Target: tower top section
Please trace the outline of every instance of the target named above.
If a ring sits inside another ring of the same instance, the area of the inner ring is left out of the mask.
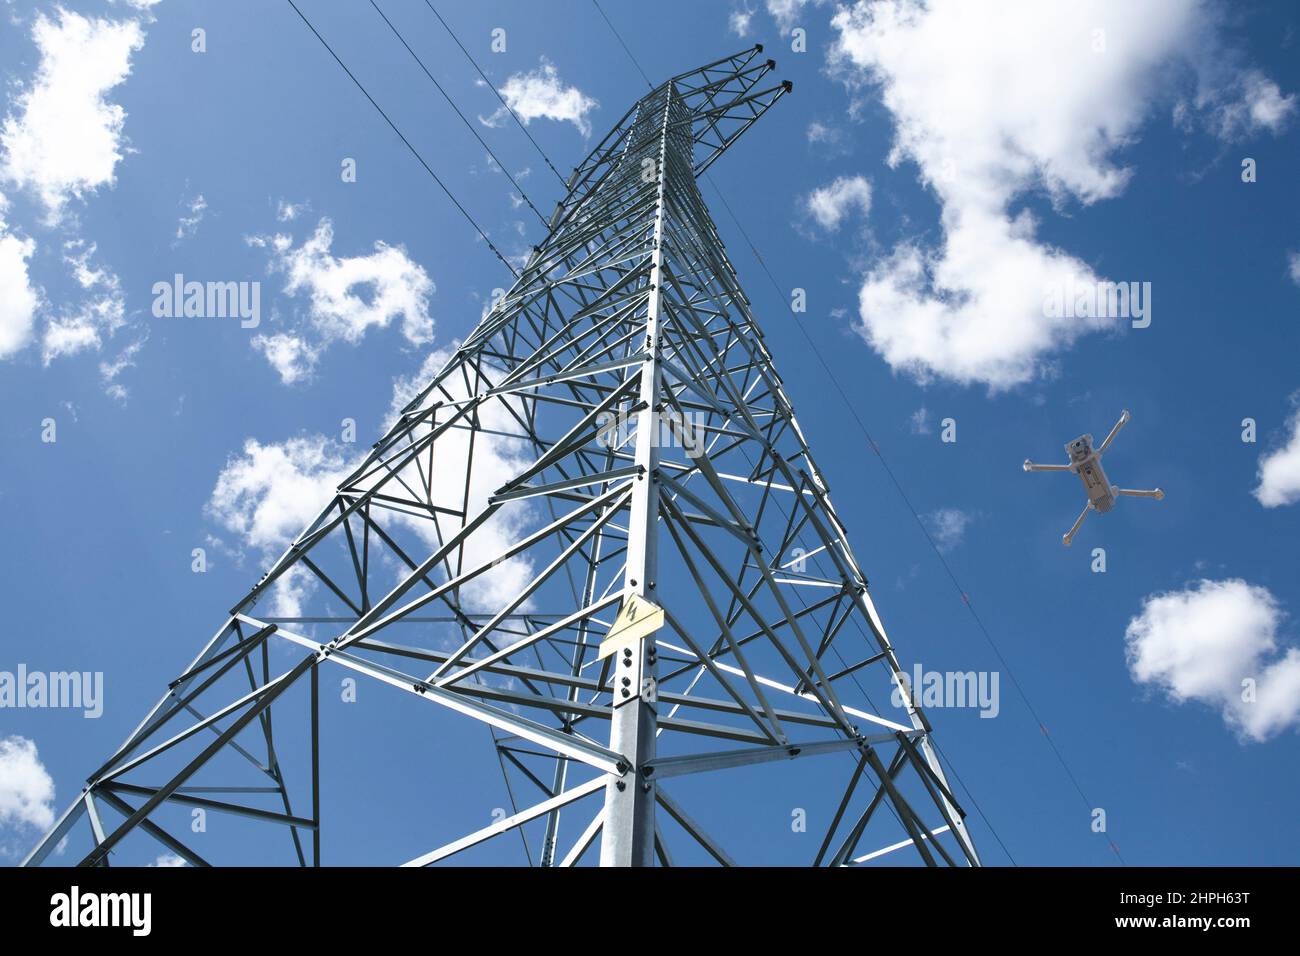
[[[686,111],[680,122],[690,126],[696,154],[693,172],[699,176],[779,99],[793,90],[790,81],[772,83],[769,75],[777,68],[775,60],[762,57],[763,47],[758,44],[737,53],[672,77],[653,89],[631,106],[574,172],[569,184],[571,189],[577,188],[594,176],[626,145],[638,115],[648,101],[659,100],[665,87],[671,88],[680,98]]]

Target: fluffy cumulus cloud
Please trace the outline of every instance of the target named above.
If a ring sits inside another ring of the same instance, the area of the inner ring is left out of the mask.
[[[1289,435],[1285,443],[1261,456],[1258,468],[1258,485],[1252,493],[1263,506],[1271,508],[1300,502],[1300,409],[1296,409],[1288,423]]]
[[[205,512],[243,547],[268,561],[276,559],[330,500],[341,481],[360,465],[365,455],[331,438],[316,435],[295,437],[276,444],[249,439],[238,454],[232,456],[219,475]],[[480,417],[483,430],[475,440],[469,504],[471,515],[484,507],[490,494],[532,462],[524,442],[506,437],[518,427],[499,400],[483,406]],[[431,481],[431,500],[437,506],[460,510],[464,491],[464,476],[470,453],[468,431],[451,428],[436,441],[436,462]],[[463,599],[469,605],[498,606],[521,590],[531,576],[531,562],[517,558],[500,564],[465,589]],[[496,558],[520,533],[529,517],[525,510],[517,509],[507,514],[500,514],[475,531],[466,544],[466,567]],[[270,616],[300,617],[318,588],[315,578],[300,567],[281,577],[270,593]],[[391,533],[396,529],[419,540],[429,552],[440,546],[439,530],[432,522],[401,510],[384,511],[377,504],[372,515]],[[402,409],[448,360],[450,352],[431,352],[417,374],[396,380],[389,422],[396,421]],[[424,485],[424,479],[412,463],[397,474],[406,485],[392,484],[391,492],[400,496]],[[447,384],[455,400],[466,398],[464,381],[457,378]],[[441,534],[452,533],[444,515]],[[421,424],[416,436],[428,428]]]
[[[113,20],[83,16],[60,7],[52,15],[36,14],[31,33],[40,59],[31,81],[15,88],[10,111],[0,126],[0,179],[33,195],[44,208],[47,226],[64,222],[67,204],[113,184],[116,167],[125,152],[123,107],[109,101],[110,94],[131,72],[131,57],[145,41],[136,19]],[[31,283],[26,266],[37,248],[35,242],[12,231],[3,220],[5,200],[0,196],[0,359],[39,341],[43,363],[85,351],[98,351],[126,322],[126,301],[117,275],[94,261],[96,245],[74,236],[63,241],[63,262],[82,293],[79,298],[51,306]],[[105,363],[105,389],[122,399],[126,389],[111,380],[132,361],[133,350]],[[44,326],[37,331],[38,313],[44,313]]]
[[[54,823],[54,783],[40,759],[35,742],[20,736],[0,737],[0,827],[47,829]]]
[[[585,137],[591,134],[591,125],[586,115],[599,106],[598,102],[574,86],[563,83],[554,64],[542,57],[536,70],[512,74],[500,88],[500,92],[506,103],[525,125],[538,118],[572,123]],[[503,106],[487,118],[479,117],[481,123],[490,126],[500,126],[508,117],[508,112]]]
[[[285,333],[276,333],[269,335],[260,334],[254,337],[251,344],[258,349],[277,372],[284,384],[293,384],[309,377],[322,351],[321,347],[304,336]]]
[[[1225,722],[1244,740],[1260,742],[1300,724],[1300,649],[1279,647],[1278,631],[1284,615],[1271,591],[1236,578],[1219,581],[1201,580],[1183,590],[1156,594],[1145,599],[1139,614],[1130,621],[1125,634],[1128,665],[1133,681],[1160,691],[1175,703],[1198,702],[1219,710]]]
[[[331,251],[334,239],[332,221],[322,217],[312,235],[296,247],[292,235],[284,234],[249,238],[250,244],[269,250],[271,272],[284,274],[286,294],[305,297],[309,305],[306,323],[294,331],[257,335],[252,343],[276,369],[286,384],[309,377],[323,350],[338,340],[356,345],[371,328],[384,328],[399,319],[403,336],[414,346],[432,341],[434,323],[428,311],[428,300],[435,286],[423,268],[408,256],[404,247],[376,241],[371,254],[338,258]]]
[[[804,205],[807,213],[826,231],[836,231],[846,218],[857,209],[865,217],[870,211],[872,194],[870,184],[864,176],[837,177],[829,184],[815,189],[805,198]]]
[[[327,504],[341,480],[353,466],[342,445],[322,436],[303,436],[280,443],[263,443],[248,438],[240,454],[232,457],[220,473],[206,507],[208,516],[237,537],[243,546],[253,549],[267,562],[274,560]],[[268,613],[274,616],[301,617],[305,601],[315,585],[305,568],[299,567],[281,577],[271,589]]]
[[[1034,194],[1047,195],[1057,207],[1074,201],[1085,205],[1119,195],[1131,176],[1114,155],[1132,141],[1176,72],[1170,65],[1209,63],[1204,0],[1152,0],[1142,3],[1096,0],[1054,5],[1028,0],[979,5],[956,0],[860,0],[833,15],[835,68],[856,91],[877,93],[896,124],[890,163],[913,162],[941,205],[942,240],[936,248],[905,241],[868,273],[860,290],[861,335],[891,366],[924,381],[935,377],[1000,389],[1030,381],[1050,367],[1051,356],[1086,334],[1114,325],[1113,319],[1067,317],[1045,305],[1053,290],[1094,287],[1100,280],[1082,260],[1039,239],[1036,218],[1014,204]],[[1287,110],[1256,82],[1250,112],[1262,123]],[[1217,75],[1202,86],[1221,91],[1227,81]]]
[[[14,108],[0,128],[0,176],[18,187],[32,189],[44,205],[50,222],[60,220],[67,203],[114,182],[115,169],[123,154],[124,109],[106,98],[129,75],[131,55],[143,46],[144,34],[135,19],[118,21],[86,17],[59,7],[53,18],[38,13],[31,34],[41,57],[33,80],[14,98]]]
[[[38,290],[32,286],[27,264],[36,249],[34,240],[11,233],[4,217],[7,202],[0,194],[0,359],[4,359],[22,350],[32,340],[36,314],[41,300]]]
[[[318,436],[293,438],[278,444],[263,444],[254,439],[247,439],[240,455],[234,456],[221,472],[208,504],[210,514],[226,529],[236,534],[249,546],[260,550],[275,551],[284,548],[319,512],[349,468],[342,447],[330,440]]]

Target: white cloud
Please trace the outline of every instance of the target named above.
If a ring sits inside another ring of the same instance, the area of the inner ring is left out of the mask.
[[[1109,327],[1111,319],[1047,317],[1043,306],[1046,289],[1090,286],[1098,281],[1082,262],[1033,239],[1034,221],[1025,215],[1012,222],[997,214],[969,216],[948,233],[944,251],[936,257],[909,243],[900,246],[866,277],[858,294],[861,323],[856,330],[896,370],[907,372],[921,383],[944,377],[962,384],[986,384],[995,391],[1026,382],[1045,372],[1048,355],[1069,345],[1084,333]]]
[[[209,517],[267,560],[274,560],[331,499],[340,481],[359,465],[365,455],[327,436],[299,436],[280,443],[264,443],[248,438],[240,453],[231,457],[221,472],[205,509]],[[498,400],[483,405],[479,417],[483,429],[474,442],[469,508],[471,516],[485,506],[490,495],[533,461],[524,443],[496,433],[516,433],[518,426]],[[438,465],[432,472],[432,501],[437,506],[459,510],[463,502],[465,469],[469,461],[469,434],[464,429],[450,429],[437,442]],[[525,558],[514,558],[494,568],[465,588],[463,599],[467,605],[496,607],[520,592],[532,575],[532,563]],[[528,518],[527,510],[516,508],[494,517],[472,534],[466,543],[466,566],[493,559],[518,537]],[[317,588],[315,580],[303,567],[281,577],[271,590],[272,616],[299,617]],[[441,350],[430,354],[416,374],[395,381],[389,422],[395,421],[402,408],[445,364],[451,353]],[[414,533],[431,552],[441,543],[434,523],[399,511],[382,511],[377,505],[373,516],[381,525]],[[398,473],[410,489],[423,486],[425,481],[413,462]],[[466,396],[464,381],[455,376],[446,385],[456,401]],[[452,533],[445,514],[442,518],[442,535]],[[428,425],[419,425],[416,436],[427,433]],[[400,483],[392,485],[393,493],[402,494]]]
[[[0,176],[16,185],[34,190],[44,205],[49,221],[58,222],[68,201],[113,184],[116,164],[122,159],[125,113],[120,105],[108,102],[106,95],[129,75],[131,54],[143,46],[144,36],[138,22],[87,18],[60,8],[55,20],[38,13],[31,33],[41,57],[34,79],[14,100],[16,112],[11,112],[0,129]]]
[[[1263,506],[1271,508],[1300,502],[1300,409],[1296,409],[1289,421],[1290,435],[1285,444],[1261,456],[1259,461],[1258,472],[1259,484],[1252,493]]]
[[[1196,700],[1219,710],[1225,722],[1244,740],[1262,741],[1300,723],[1300,649],[1278,647],[1277,632],[1284,615],[1271,591],[1239,579],[1203,580],[1182,590],[1151,595],[1145,600],[1139,614],[1130,621],[1125,632],[1127,662],[1133,681],[1156,688],[1177,704]],[[1253,693],[1246,682],[1253,682]]]
[[[182,857],[174,854],[161,854],[148,867],[163,868],[176,868],[185,867],[189,865]]]
[[[45,328],[42,340],[42,359],[47,366],[55,359],[87,350],[100,350],[106,337],[110,337],[126,323],[125,312],[126,304],[119,277],[107,269],[91,265],[97,250],[96,244],[75,238],[64,243],[64,261],[78,285],[85,291],[86,296],[76,307],[50,319]]]
[[[384,327],[394,318],[401,317],[403,334],[411,344],[425,344],[433,338],[433,321],[428,314],[428,298],[435,288],[423,268],[408,257],[404,248],[376,241],[372,255],[341,258],[332,255],[333,229],[329,219],[323,217],[312,237],[296,249],[277,246],[278,258],[274,267],[287,273],[286,292],[292,295],[304,291],[310,295],[313,322],[324,335],[356,343],[371,326]],[[359,286],[371,286],[369,301],[354,291]]]
[[[35,742],[20,736],[11,736],[0,739],[0,826],[28,826],[42,830],[48,829],[54,822],[54,782],[40,760]]]
[[[269,616],[286,617],[300,617],[307,616],[307,599],[317,590],[317,582],[309,570],[303,564],[297,564],[282,574],[271,588],[269,602],[265,611]]]
[[[322,351],[300,336],[282,333],[270,335],[255,335],[250,343],[260,351],[277,372],[284,384],[293,384],[309,377]]]
[[[179,217],[175,238],[179,241],[193,235],[201,222],[208,207],[206,200],[202,194],[199,194],[185,204],[188,213]]]
[[[370,328],[386,328],[394,319],[400,319],[403,336],[414,346],[432,341],[434,323],[428,312],[428,300],[435,287],[423,267],[409,258],[404,247],[376,241],[370,256],[336,257],[330,252],[334,237],[332,221],[322,217],[313,235],[295,248],[290,234],[250,238],[251,245],[271,249],[269,270],[286,275],[285,292],[290,295],[306,294],[310,304],[307,326],[292,332],[255,336],[251,343],[271,362],[287,385],[308,376],[322,352],[335,341],[357,344]]]
[[[919,435],[928,435],[932,433],[930,421],[930,414],[927,408],[923,406],[914,411],[909,417],[909,426],[912,433]]]
[[[924,516],[926,526],[937,547],[944,552],[950,551],[959,545],[964,537],[964,533],[972,520],[972,515],[958,509],[941,508]]]
[[[543,56],[537,69],[530,72],[512,74],[500,88],[500,92],[506,103],[525,125],[535,119],[542,118],[571,123],[577,127],[584,137],[590,135],[592,129],[586,115],[599,105],[598,101],[586,95],[575,86],[564,86],[554,65]],[[509,114],[503,106],[487,118],[479,117],[480,122],[489,126],[497,126],[504,122]]]
[[[276,217],[278,221],[283,222],[293,221],[305,209],[305,204],[296,204],[290,203],[282,199],[278,202],[277,206]]]
[[[1231,142],[1262,131],[1278,134],[1284,131],[1296,109],[1296,94],[1283,95],[1279,85],[1257,70],[1249,69],[1224,77],[1212,77],[1203,81],[1203,87],[1192,106],[1184,102],[1176,106],[1174,115],[1176,124],[1185,129],[1193,125],[1192,120],[1199,115],[1208,129],[1222,140]]]
[[[219,475],[205,510],[209,517],[240,538],[243,544],[258,551],[266,562],[274,560],[330,500],[341,479],[355,466],[341,444],[320,435],[293,438],[281,443],[263,444],[251,438],[245,442],[241,455],[231,457]],[[268,613],[273,616],[302,617],[306,598],[315,590],[315,580],[301,564],[279,578],[270,589]]]
[[[820,6],[827,0],[766,0],[766,9],[776,22],[781,34],[786,35],[797,25],[805,7],[811,5]]]
[[[247,545],[265,551],[280,551],[312,520],[329,499],[337,485],[350,467],[342,446],[322,436],[293,438],[279,444],[263,444],[251,438],[246,441],[240,456],[232,457],[220,474],[208,504],[209,514],[228,530],[240,536]]]
[[[822,121],[815,120],[809,123],[806,132],[806,137],[809,144],[819,148],[822,155],[830,156],[845,152],[845,136],[842,130]]]
[[[728,22],[730,31],[741,38],[746,37],[749,33],[754,11],[747,8],[738,8],[731,11]]]
[[[1297,285],[1300,285],[1300,251],[1290,253],[1288,260],[1288,269],[1290,277]]]
[[[1278,85],[1257,71],[1250,71],[1246,83],[1246,94],[1245,99],[1248,109],[1251,131],[1262,128],[1279,134],[1285,127],[1296,107],[1296,94],[1283,96]]]
[[[143,347],[147,338],[147,332],[145,335],[128,345],[113,359],[101,362],[99,366],[101,381],[105,388],[106,394],[118,401],[124,403],[128,396],[128,390],[117,380],[123,371],[136,365],[135,358]]]
[[[32,338],[36,312],[41,301],[38,291],[32,286],[28,270],[28,262],[36,248],[34,240],[17,236],[9,232],[3,216],[6,206],[5,198],[0,194],[0,359],[6,358],[24,349]]]
[[[480,405],[479,418],[482,429],[473,446],[473,467],[468,512],[471,516],[486,506],[490,495],[520,473],[535,460],[526,442],[504,436],[519,433],[518,423],[499,399]],[[463,477],[469,460],[469,432],[452,428],[437,439],[440,467],[433,472],[435,502],[459,509],[464,489]],[[494,558],[525,533],[525,527],[531,516],[529,510],[508,507],[471,535],[466,546],[466,568]],[[466,589],[465,599],[469,604],[497,608],[519,593],[532,577],[532,562],[526,558],[514,558],[492,569]],[[395,420],[404,406],[443,368],[453,352],[440,349],[428,355],[419,371],[409,378],[395,380],[389,420]],[[451,376],[444,384],[452,401],[461,401],[470,395],[461,376]],[[438,543],[428,522],[420,521],[411,525],[432,549]],[[414,433],[417,438],[428,431],[428,425],[420,425]],[[524,415],[521,405],[515,409]]]
[[[850,177],[838,177],[828,185],[817,188],[805,199],[805,209],[822,228],[831,231],[837,230],[844,220],[857,208],[864,217],[870,212],[872,195],[870,183],[865,177],[859,175]]]
[[[1083,335],[1112,326],[1114,320],[1045,315],[1044,298],[1050,289],[1092,286],[1099,280],[1083,261],[1038,239],[1035,217],[1013,208],[1016,201],[1041,192],[1058,207],[1074,200],[1085,205],[1116,196],[1126,187],[1131,171],[1118,164],[1114,155],[1132,141],[1175,73],[1170,64],[1210,62],[1203,0],[1087,0],[1063,5],[1021,0],[982,5],[956,0],[861,0],[832,17],[838,35],[831,60],[854,90],[874,89],[894,118],[895,140],[890,163],[913,162],[941,205],[942,241],[937,249],[905,241],[867,274],[860,291],[861,335],[894,368],[923,381],[938,377],[1002,390],[1031,380],[1050,370],[1050,358]],[[1273,110],[1267,89],[1253,86],[1261,120]]]

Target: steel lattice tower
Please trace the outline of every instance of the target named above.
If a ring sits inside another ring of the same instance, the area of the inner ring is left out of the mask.
[[[903,673],[696,180],[791,87],[764,84],[775,65],[757,47],[672,78],[639,99],[579,167],[518,279],[338,488],[333,498],[243,599],[153,710],[103,766],[26,862],[39,865],[85,815],[94,844],[82,865],[105,864],[114,846],[139,829],[194,865],[207,861],[156,819],[166,806],[204,809],[289,829],[289,861],[320,863],[320,673],[333,667],[491,726],[501,765],[542,795],[538,801],[439,849],[411,854],[413,865],[429,865],[517,827],[532,830],[543,865],[572,865],[599,841],[602,865],[668,864],[674,837],[726,865],[733,859],[664,784],[683,775],[714,773],[718,786],[747,765],[849,756],[813,863],[842,865],[910,845],[927,865],[979,862],[931,741],[929,724],[902,682],[899,722],[874,714],[863,681],[887,697]],[[631,606],[663,610],[663,627],[599,655],[617,614]],[[305,604],[292,616],[258,612],[278,587],[294,590]],[[738,808],[756,796],[749,790],[729,796]]]

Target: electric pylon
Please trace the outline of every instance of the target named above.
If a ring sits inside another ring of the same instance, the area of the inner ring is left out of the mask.
[[[543,866],[598,860],[605,865],[669,865],[676,851],[731,865],[734,853],[673,790],[689,776],[712,775],[711,797],[739,811],[762,796],[750,768],[779,761],[796,772],[813,761],[845,760],[806,862],[839,865],[867,862],[908,846],[924,864],[978,864],[978,856],[897,658],[696,180],[792,87],[765,83],[775,66],[759,46],[674,77],[640,98],[579,166],[518,279],[338,487],[335,495],[243,599],[25,862],[39,865],[85,815],[92,843],[79,863],[105,866],[123,839],[147,835],[193,865],[209,862],[163,819],[168,807],[234,815],[289,832],[287,861],[319,866],[322,827],[320,675],[332,669],[378,682],[460,722],[488,724],[502,771],[540,795],[465,836],[382,862],[432,865],[511,830],[532,834]],[[877,713],[865,682],[902,701],[891,717]]]

